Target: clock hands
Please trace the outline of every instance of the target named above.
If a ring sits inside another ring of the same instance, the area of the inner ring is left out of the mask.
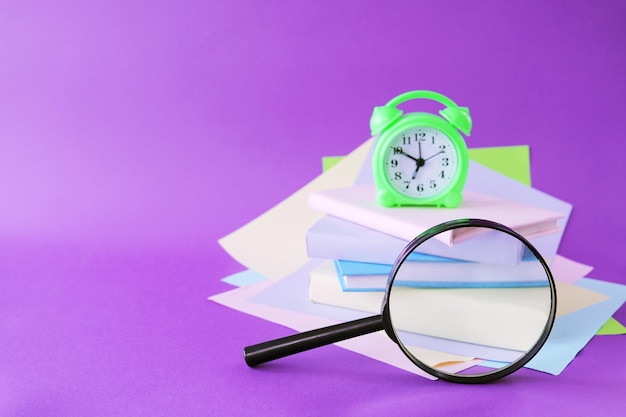
[[[425,165],[425,160],[421,158],[420,158],[416,160],[416,169],[413,174],[412,179],[413,180],[415,179],[417,175],[420,168],[421,167]]]
[[[440,150],[440,151],[429,157],[424,160],[425,161],[427,161],[440,154],[445,152],[444,150]]]
[[[418,142],[418,158],[416,158],[408,154],[403,150],[400,150],[400,153],[415,161],[416,163],[416,168],[412,176],[412,181],[416,178],[420,168],[425,165],[426,161],[430,160],[431,159],[440,154],[445,152],[445,150],[441,150],[438,152],[425,159],[421,157],[421,142]]]
[[[415,161],[417,162],[415,163],[419,163],[419,159],[421,159],[421,156],[420,158],[416,158],[410,155],[405,152],[403,151],[405,150],[400,150],[400,153]]]
[[[400,150],[400,153],[415,161],[416,163],[416,169],[412,177],[413,181],[415,179],[418,173],[420,167],[424,165],[425,164],[425,160],[421,157],[421,145],[420,148],[420,157],[416,158],[411,155],[410,155],[403,150]]]

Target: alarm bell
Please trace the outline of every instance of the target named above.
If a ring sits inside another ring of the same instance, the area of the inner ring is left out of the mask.
[[[442,110],[439,113],[441,116],[467,136],[470,136],[472,125],[472,121],[467,107],[447,107]]]
[[[370,121],[370,127],[372,136],[378,135],[379,133],[402,116],[403,112],[399,109],[394,106],[378,106],[374,108]]]

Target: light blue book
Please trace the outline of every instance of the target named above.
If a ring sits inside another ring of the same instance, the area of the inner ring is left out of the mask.
[[[413,253],[413,258],[404,262],[395,279],[394,285],[422,288],[493,288],[534,287],[547,286],[548,282],[543,267],[530,252],[526,252],[520,263],[516,265],[496,264],[462,261],[453,259]],[[384,291],[393,265],[339,260],[333,260],[343,291]]]

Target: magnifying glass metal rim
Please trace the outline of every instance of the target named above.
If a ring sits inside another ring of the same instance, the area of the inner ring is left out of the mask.
[[[459,219],[446,222],[433,227],[418,236],[405,247],[394,263],[388,278],[387,287],[382,305],[381,314],[292,335],[245,347],[243,352],[246,363],[251,367],[277,359],[351,338],[383,330],[400,348],[407,357],[417,366],[424,371],[443,380],[459,383],[480,383],[489,382],[504,377],[524,366],[543,346],[552,328],[556,313],[556,288],[552,274],[545,260],[531,243],[521,235],[506,226],[489,220],[479,219]],[[549,282],[551,298],[551,305],[548,319],[542,333],[534,346],[519,359],[502,368],[481,374],[459,375],[442,372],[423,363],[414,357],[399,341],[391,322],[388,300],[394,279],[399,269],[410,253],[427,240],[445,231],[467,227],[480,227],[492,229],[509,234],[524,243],[540,262],[543,267]]]
[[[545,260],[534,246],[524,237],[510,228],[499,223],[483,219],[458,219],[442,223],[431,228],[421,234],[408,244],[399,255],[393,265],[389,275],[383,305],[382,317],[385,331],[391,339],[395,341],[406,356],[417,366],[424,371],[443,380],[459,383],[482,383],[494,381],[512,373],[524,366],[538,353],[545,343],[552,329],[556,315],[557,302],[556,287],[553,276]],[[389,309],[389,303],[390,295],[396,275],[408,256],[418,247],[426,241],[443,232],[461,228],[468,228],[470,227],[478,227],[491,229],[505,233],[521,241],[533,254],[542,266],[548,280],[551,300],[549,314],[544,328],[537,341],[530,350],[515,361],[502,368],[480,374],[465,375],[461,374],[453,374],[440,371],[422,362],[409,352],[407,348],[400,342],[391,321],[391,315]]]

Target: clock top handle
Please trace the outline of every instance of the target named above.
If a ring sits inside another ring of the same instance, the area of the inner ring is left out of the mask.
[[[443,95],[432,91],[424,90],[415,90],[398,95],[383,106],[379,106],[375,107],[370,121],[371,134],[374,136],[382,132],[383,130],[401,117],[403,113],[397,106],[407,101],[415,99],[429,99],[440,103],[447,107],[439,112],[442,117],[467,136],[471,135],[472,121],[467,107],[460,107],[454,101]]]
[[[427,99],[435,101],[440,103],[447,107],[458,107],[456,103],[447,97],[441,94],[432,91],[424,90],[414,90],[399,95],[389,101],[385,106],[388,107],[396,107],[401,104],[407,101],[415,99]]]

